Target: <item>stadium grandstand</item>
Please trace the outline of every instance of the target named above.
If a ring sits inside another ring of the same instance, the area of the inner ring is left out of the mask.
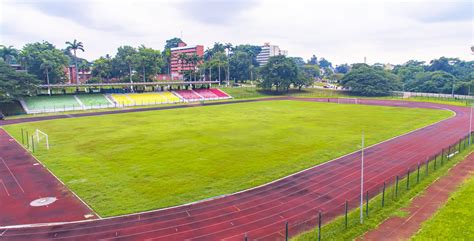
[[[23,98],[19,102],[27,114],[70,111],[93,109],[123,107],[151,105],[179,103],[183,103],[196,101],[215,100],[232,98],[230,95],[216,88],[211,88],[211,85],[217,82],[205,81],[199,82],[150,82],[128,83],[90,84],[64,84],[40,85],[39,89],[55,89],[56,95],[41,95]],[[71,90],[75,91],[71,93],[66,93]]]

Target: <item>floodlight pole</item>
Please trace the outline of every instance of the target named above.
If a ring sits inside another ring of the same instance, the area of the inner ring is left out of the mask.
[[[361,176],[360,193],[360,222],[362,225],[363,221],[363,189],[364,171],[364,131],[362,131],[362,142],[361,159]]]
[[[469,145],[471,145],[472,125],[472,117],[473,107],[471,103],[470,113],[470,117],[469,130]]]

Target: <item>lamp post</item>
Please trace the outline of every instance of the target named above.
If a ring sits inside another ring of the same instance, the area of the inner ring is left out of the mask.
[[[361,172],[360,195],[360,222],[362,225],[363,221],[363,190],[364,170],[364,131],[362,131],[362,141],[361,160]]]

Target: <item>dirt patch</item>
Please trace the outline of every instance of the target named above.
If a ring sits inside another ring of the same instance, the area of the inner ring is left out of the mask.
[[[420,195],[414,199],[412,201],[408,207],[401,209],[407,213],[407,215],[403,217],[395,216],[386,220],[377,228],[366,233],[362,238],[364,240],[406,240],[413,236],[420,228],[422,223],[432,217],[437,211],[441,207],[447,202],[451,194],[470,176],[474,170],[474,153],[471,153],[468,157],[450,170],[447,175],[442,177],[429,186],[422,195]]]

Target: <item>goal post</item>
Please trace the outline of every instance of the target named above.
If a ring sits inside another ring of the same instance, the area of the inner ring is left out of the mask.
[[[36,139],[35,137],[37,143],[40,144],[40,142],[44,140],[45,142],[46,147],[49,151],[49,138],[47,134],[38,129],[36,129],[35,134]]]
[[[357,98],[338,98],[338,102],[336,103],[341,104],[359,104],[359,99]]]

